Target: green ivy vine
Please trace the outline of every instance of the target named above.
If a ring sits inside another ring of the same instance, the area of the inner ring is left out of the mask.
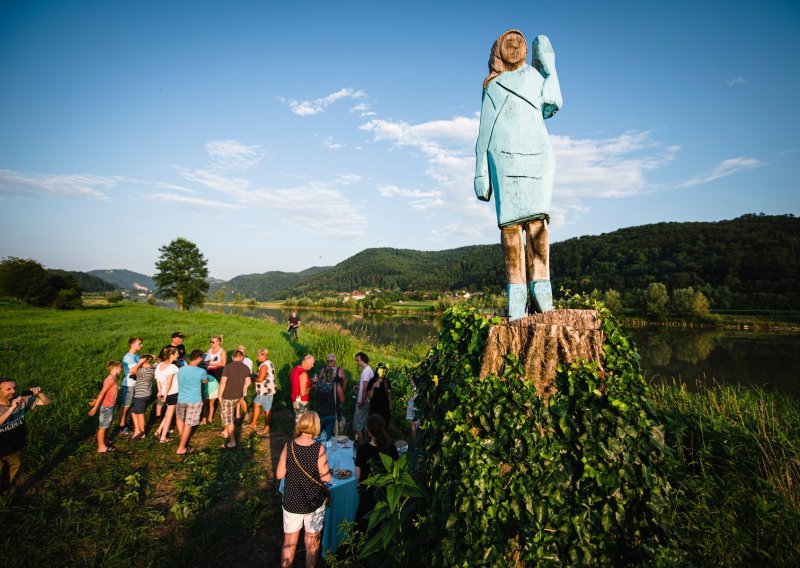
[[[676,495],[667,480],[675,461],[664,442],[664,432],[647,400],[648,387],[641,373],[635,348],[603,304],[587,306],[590,300],[575,295],[564,306],[597,309],[605,336],[602,366],[582,361],[559,368],[556,380],[557,392],[547,402],[538,397],[533,384],[524,380],[524,370],[513,356],[507,358],[503,376],[477,377],[489,326],[500,320],[488,320],[473,309],[456,306],[444,313],[440,338],[423,363],[407,371],[419,385],[417,405],[423,420],[422,446],[428,458],[422,481],[428,491],[428,511],[419,527],[421,540],[426,540],[432,565],[451,566],[486,565],[497,566],[671,564],[683,561],[670,534]]]

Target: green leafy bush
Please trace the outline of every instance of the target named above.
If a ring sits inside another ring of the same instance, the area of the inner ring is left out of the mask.
[[[490,321],[470,309],[455,307],[444,314],[440,339],[425,362],[412,371],[419,382],[418,408],[423,416],[424,446],[429,459],[425,476],[430,496],[429,517],[422,527],[429,541],[433,565],[457,566],[478,563],[495,566],[556,564],[577,565],[680,561],[669,532],[674,508],[674,493],[666,478],[674,463],[664,441],[664,434],[645,396],[648,389],[638,367],[638,354],[608,311],[598,304],[606,337],[602,372],[596,363],[582,362],[560,368],[556,380],[558,392],[547,401],[538,397],[533,383],[524,381],[524,370],[511,356],[503,376],[476,377]]]

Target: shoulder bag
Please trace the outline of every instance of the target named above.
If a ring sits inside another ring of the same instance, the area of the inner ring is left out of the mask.
[[[294,445],[291,441],[286,445],[290,447],[293,459],[296,464],[305,475],[314,483],[322,487],[323,494],[325,497],[325,503],[326,507],[330,507],[332,501],[330,490],[327,485],[316,479],[311,476],[302,466],[299,462],[296,456],[294,449]]]

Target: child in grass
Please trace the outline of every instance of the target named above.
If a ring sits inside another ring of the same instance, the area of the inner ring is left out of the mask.
[[[107,364],[108,375],[105,379],[100,391],[95,399],[88,403],[93,406],[87,415],[94,416],[99,411],[99,425],[97,435],[98,453],[105,453],[114,451],[116,449],[111,445],[106,443],[106,432],[111,425],[113,418],[115,404],[118,392],[117,378],[122,370],[122,363],[118,361],[112,361]]]
[[[134,426],[134,433],[130,440],[135,441],[143,439],[145,432],[145,415],[152,393],[152,385],[155,375],[155,367],[153,366],[154,356],[147,354],[141,356],[137,373],[137,377],[136,384],[134,388],[134,394],[132,410],[132,415]]]

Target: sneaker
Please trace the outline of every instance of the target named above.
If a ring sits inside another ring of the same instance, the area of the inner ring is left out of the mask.
[[[133,432],[132,431],[129,427],[126,426],[119,430],[119,433],[123,435],[129,435]]]

